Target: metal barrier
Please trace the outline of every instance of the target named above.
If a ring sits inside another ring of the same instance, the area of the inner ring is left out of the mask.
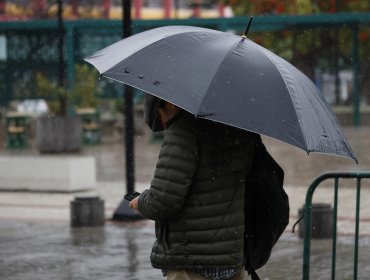
[[[305,224],[304,237],[303,266],[303,280],[310,280],[310,260],[311,238],[311,228],[312,218],[311,214],[312,203],[312,199],[314,192],[320,183],[328,179],[334,179],[334,198],[333,221],[332,252],[331,279],[335,280],[336,262],[337,228],[338,193],[339,182],[339,178],[356,179],[356,208],[355,227],[354,260],[354,266],[353,279],[357,280],[358,268],[359,225],[360,217],[360,205],[361,183],[361,179],[370,178],[370,172],[363,172],[331,172],[325,173],[316,178],[311,184],[307,192],[306,197],[304,215]]]

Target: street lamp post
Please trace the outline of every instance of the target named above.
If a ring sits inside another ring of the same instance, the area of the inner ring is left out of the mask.
[[[59,58],[58,65],[59,69],[58,74],[58,84],[60,87],[64,87],[64,73],[65,69],[64,60],[64,36],[63,15],[63,0],[58,0],[58,53],[58,60]],[[65,97],[60,96],[59,98],[60,106],[60,113],[65,116],[67,108],[67,103]]]
[[[125,134],[126,156],[126,170],[127,192],[129,193],[134,191],[135,178],[134,161],[134,131],[133,108],[133,92],[132,87],[125,85],[124,88],[124,98],[125,126]],[[132,35],[131,22],[131,0],[123,0],[123,38],[126,38]]]
[[[125,85],[124,88],[124,99],[125,131],[125,142],[126,164],[126,181],[127,193],[131,193],[134,192],[135,188],[134,149],[134,129],[133,106],[133,91],[132,87]],[[136,220],[142,219],[142,216],[137,213],[129,207],[128,201],[122,200],[120,204],[116,210],[113,215],[113,220],[131,221]],[[123,38],[126,38],[132,35],[131,12],[131,0],[122,0],[122,30]]]

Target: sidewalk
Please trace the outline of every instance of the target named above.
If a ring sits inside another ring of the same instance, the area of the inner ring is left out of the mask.
[[[70,219],[70,203],[75,197],[86,196],[93,196],[98,195],[105,203],[105,209],[106,219],[110,220],[116,208],[118,207],[125,192],[124,184],[120,182],[99,182],[96,190],[76,193],[55,193],[21,192],[2,192],[0,198],[0,221],[17,221],[40,222],[56,222],[69,223]],[[353,234],[355,229],[355,188],[347,187],[340,190],[339,194],[338,223],[338,233],[342,235]],[[288,230],[291,230],[294,223],[298,218],[298,210],[303,206],[306,193],[307,187],[298,186],[286,186],[285,189],[290,198],[291,216]],[[370,199],[370,187],[362,189],[361,219],[360,234],[370,236],[370,204],[366,202]],[[333,204],[333,188],[327,187],[317,190],[315,197],[315,202]],[[148,187],[148,183],[137,183],[136,190],[140,192]]]

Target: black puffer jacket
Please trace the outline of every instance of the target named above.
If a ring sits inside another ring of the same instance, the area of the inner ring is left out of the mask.
[[[156,221],[156,235],[157,239],[153,247],[151,258],[152,265],[156,268],[188,269],[207,268],[227,268],[243,266],[244,223],[244,200],[245,178],[252,161],[254,146],[255,134],[205,120],[198,119],[187,113],[180,113],[168,128],[164,138],[154,176],[149,190],[142,193],[139,200],[139,211],[146,217]]]

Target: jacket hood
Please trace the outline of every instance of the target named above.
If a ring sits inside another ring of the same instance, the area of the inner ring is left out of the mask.
[[[145,121],[149,127],[153,132],[159,132],[164,130],[164,129],[161,122],[160,117],[158,113],[158,108],[163,101],[162,99],[156,97],[149,94],[144,95],[144,117]]]

